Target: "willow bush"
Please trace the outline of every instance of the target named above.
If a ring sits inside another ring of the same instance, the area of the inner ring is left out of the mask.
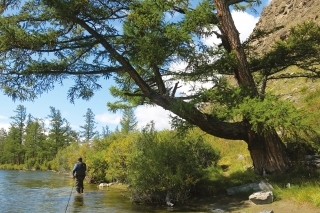
[[[128,163],[129,157],[131,156],[132,152],[133,144],[135,136],[136,138],[136,133],[132,133],[126,134],[118,133],[111,144],[110,145],[107,150],[106,157],[105,159],[109,166],[108,170],[106,172],[106,179],[110,181],[115,181],[125,183],[127,183]]]
[[[159,132],[155,131],[153,123],[144,128],[140,136],[134,144],[134,150],[129,160],[128,169],[128,179],[131,186],[133,202],[153,203],[164,202],[168,195],[173,202],[185,202],[192,193],[197,184],[205,175],[205,169],[211,166],[215,166],[219,158],[219,154],[208,144],[204,141],[202,137],[194,138],[189,135],[178,135],[171,131],[163,131]]]

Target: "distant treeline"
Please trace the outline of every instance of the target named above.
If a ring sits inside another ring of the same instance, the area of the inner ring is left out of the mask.
[[[0,131],[0,164],[9,164],[18,166],[22,164],[24,168],[30,169],[33,168],[40,169],[40,167],[44,169],[51,169],[49,162],[55,158],[59,150],[63,149],[74,143],[83,143],[91,141],[95,138],[104,138],[109,136],[111,132],[107,126],[102,128],[101,133],[96,130],[95,116],[89,107],[85,115],[84,116],[84,125],[80,126],[80,131],[76,131],[72,129],[70,124],[66,119],[62,117],[60,110],[50,106],[50,114],[47,116],[46,121],[42,118],[36,118],[30,114],[27,114],[26,108],[22,105],[18,105],[15,111],[15,115],[10,117],[12,121],[8,130],[1,128]],[[128,132],[136,129],[136,123],[134,115],[131,110],[125,110],[120,124],[122,132]],[[117,127],[115,131],[119,131]]]

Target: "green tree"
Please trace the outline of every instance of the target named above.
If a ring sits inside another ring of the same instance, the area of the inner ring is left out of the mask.
[[[24,143],[26,155],[26,160],[28,168],[29,169],[30,169],[36,164],[40,165],[44,163],[46,159],[44,153],[46,148],[45,145],[46,139],[47,137],[45,133],[45,129],[43,120],[39,119],[35,119],[29,114],[26,126],[26,129],[24,139],[25,143]]]
[[[255,171],[260,174],[264,171],[278,173],[286,172],[290,165],[285,145],[276,131],[278,127],[264,125],[263,119],[255,130],[251,124],[254,118],[251,114],[242,112],[233,117],[233,109],[249,98],[264,102],[265,90],[268,80],[280,76],[276,74],[293,65],[308,71],[299,76],[311,77],[318,73],[316,66],[319,60],[320,27],[310,24],[306,24],[291,31],[288,39],[279,42],[268,52],[261,54],[250,54],[247,42],[242,44],[230,13],[230,8],[241,10],[261,4],[261,0],[202,0],[192,8],[191,1],[185,0],[112,0],[108,1],[78,0],[63,1],[59,0],[1,1],[2,11],[0,33],[1,69],[0,84],[5,93],[14,99],[32,100],[42,93],[53,89],[55,82],[61,83],[70,77],[76,82],[68,91],[68,96],[72,103],[76,97],[87,100],[93,96],[95,91],[101,88],[98,79],[106,79],[112,75],[118,85],[111,87],[111,93],[120,100],[108,106],[113,111],[142,104],[155,104],[171,112],[177,116],[173,123],[193,125],[212,135],[222,138],[234,140],[242,140],[246,142],[252,158]],[[192,83],[210,84],[210,88],[193,89],[189,95],[179,95],[179,88],[183,82]],[[216,34],[222,41],[222,45],[211,47],[206,45],[197,38]],[[171,63],[180,61],[187,63],[187,68],[182,70],[174,69]],[[233,77],[237,84],[232,86],[224,81]],[[180,18],[168,20],[168,17],[176,15]],[[15,12],[5,13],[13,7]]]
[[[84,126],[80,126],[81,129],[83,129],[83,131],[80,131],[80,137],[83,137],[86,143],[87,142],[88,142],[96,136],[99,134],[97,133],[99,132],[95,131],[96,127],[95,116],[91,109],[89,108],[88,108],[86,113],[83,117],[85,118],[85,124]]]
[[[0,163],[3,163],[4,161],[4,155],[5,157],[4,153],[5,149],[4,151],[5,141],[7,137],[7,131],[3,128],[1,128],[0,131],[0,157],[1,155],[0,159]]]
[[[21,156],[18,154],[21,154],[20,134],[20,132],[19,128],[12,126],[9,128],[8,135],[4,143],[4,148],[3,155],[4,163],[17,164],[19,164],[21,161]]]
[[[23,138],[25,131],[25,121],[27,116],[26,112],[26,108],[22,105],[18,105],[16,109],[16,110],[13,111],[17,114],[14,116],[10,117],[13,121],[11,124],[11,126],[16,128],[19,130],[19,134],[17,140],[20,142],[16,145],[18,146],[17,149],[18,152],[16,153],[18,156],[18,163],[19,165],[24,162],[24,142]]]
[[[62,117],[60,110],[58,110],[51,106],[50,109],[50,114],[48,117],[50,120],[50,127],[48,137],[48,143],[51,144],[50,149],[51,158],[55,157],[55,156],[58,152],[59,149],[67,147],[71,141],[70,140],[70,136],[71,130],[70,125],[66,119]]]
[[[133,109],[129,108],[127,108],[123,110],[123,115],[120,121],[121,128],[121,132],[125,133],[126,134],[130,132],[132,132],[136,130],[137,129],[137,125],[138,123],[134,114],[134,113]]]
[[[102,132],[100,136],[102,138],[107,138],[111,133],[111,132],[108,125],[104,126],[106,127],[102,127]]]

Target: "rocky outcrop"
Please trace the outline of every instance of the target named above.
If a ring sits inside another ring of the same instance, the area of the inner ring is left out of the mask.
[[[263,38],[257,39],[251,42],[251,45],[256,47],[258,53],[263,53],[269,50],[274,42],[278,40],[284,40],[289,34],[292,27],[302,23],[306,21],[313,21],[320,24],[320,0],[272,0],[269,6],[265,7],[257,24],[251,36],[252,37],[262,30],[265,31],[272,31],[273,29],[280,28],[267,36]]]

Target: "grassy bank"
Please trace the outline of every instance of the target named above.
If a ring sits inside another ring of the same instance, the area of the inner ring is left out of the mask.
[[[275,201],[290,200],[299,204],[307,203],[315,207],[320,207],[320,169],[311,168],[301,164],[287,174],[279,175],[277,176],[267,175],[263,177],[255,175],[252,169],[251,170],[252,162],[246,144],[240,141],[227,141],[222,139],[214,138],[212,140],[212,146],[213,146],[220,151],[222,157],[217,164],[221,167],[222,172],[220,177],[214,176],[210,177],[210,184],[206,187],[211,187],[215,194],[225,195],[227,188],[253,182],[258,182],[262,180],[266,180],[273,186],[274,190],[273,190]],[[249,193],[240,195],[243,199],[248,199],[250,192]]]

